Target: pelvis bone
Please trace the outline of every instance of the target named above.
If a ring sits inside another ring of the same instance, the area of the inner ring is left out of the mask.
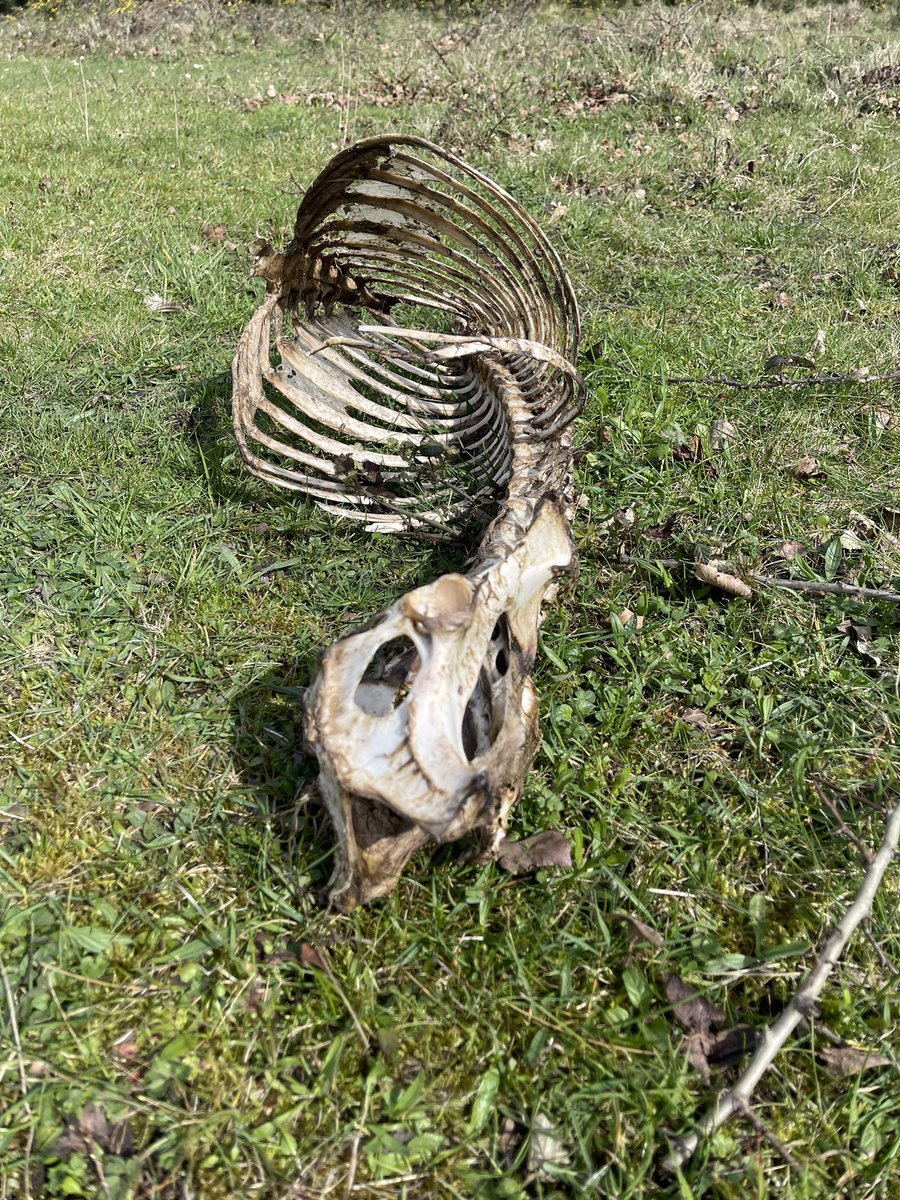
[[[241,455],[253,474],[312,496],[326,511],[365,522],[369,531],[454,536],[482,525],[479,547],[466,569],[409,592],[359,630],[329,647],[305,699],[307,743],[319,762],[319,788],[339,841],[329,901],[344,912],[391,890],[415,849],[473,834],[473,857],[488,858],[496,851],[538,744],[538,697],[531,678],[542,606],[558,577],[575,571],[576,555],[568,524],[571,482],[570,428],[585,393],[576,368],[577,312],[568,279],[551,247],[527,213],[506,193],[459,159],[415,138],[376,138],[336,155],[303,198],[293,239],[280,255],[264,243],[254,243],[254,271],[267,279],[268,295],[243,334],[234,362],[233,420]]]

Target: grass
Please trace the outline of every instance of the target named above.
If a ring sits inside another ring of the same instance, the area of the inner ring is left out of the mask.
[[[898,618],[895,606],[765,590],[736,601],[653,563],[703,552],[752,569],[897,587],[900,394],[895,384],[742,391],[662,382],[667,375],[756,377],[770,352],[803,351],[825,329],[825,369],[895,369],[900,356],[897,218],[898,27],[892,13],[851,3],[781,11],[709,3],[682,8],[498,9],[460,19],[396,8],[277,9],[148,3],[105,18],[88,8],[21,14],[0,26],[0,397],[2,409],[0,857],[0,1197],[202,1197],[445,1196],[896,1197],[900,1192],[898,877],[893,872],[820,1002],[820,1021],[848,1043],[892,1056],[894,1067],[834,1079],[815,1058],[819,1027],[788,1047],[758,1091],[757,1114],[801,1164],[796,1172],[748,1123],[732,1122],[671,1182],[658,1172],[668,1133],[683,1133],[735,1071],[722,1067],[707,1085],[687,1061],[663,977],[676,972],[726,1009],[728,1023],[762,1027],[787,1003],[825,930],[843,912],[864,868],[816,788],[871,848],[880,840],[884,805],[898,793]],[[559,826],[573,839],[575,869],[525,880],[459,864],[453,847],[417,859],[393,896],[345,919],[318,910],[314,897],[330,872],[331,837],[322,814],[301,804],[312,766],[302,756],[299,699],[322,645],[440,568],[418,544],[369,537],[247,477],[234,459],[228,413],[230,354],[258,298],[242,249],[257,234],[286,239],[300,191],[343,140],[389,129],[421,133],[463,151],[551,225],[582,305],[589,406],[578,427],[581,581],[549,611],[538,672],[544,743],[513,821],[516,834]],[[529,1170],[529,1133],[540,1115],[552,1125],[567,1161]],[[656,927],[662,947],[631,946],[617,909]],[[843,620],[868,627],[872,657],[858,652]],[[823,475],[803,481],[791,469],[804,454],[819,459]],[[711,450],[712,421],[736,427],[727,450]],[[179,306],[171,314],[147,310],[154,293]],[[222,223],[226,241],[207,240],[202,226]],[[691,707],[708,715],[706,730],[683,718]],[[645,568],[616,561],[621,541]],[[609,621],[627,607],[644,623]],[[788,565],[782,543],[803,547]]]

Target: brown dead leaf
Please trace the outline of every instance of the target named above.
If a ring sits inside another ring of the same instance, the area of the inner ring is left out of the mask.
[[[707,1061],[710,1066],[727,1067],[736,1065],[744,1055],[754,1052],[761,1038],[760,1031],[746,1024],[741,1024],[719,1032],[713,1036],[706,1052]]]
[[[696,726],[705,732],[710,728],[711,724],[709,716],[703,711],[697,708],[685,708],[680,715],[683,721]]]
[[[202,228],[202,236],[208,241],[217,244],[224,242],[227,236],[228,228],[226,224],[222,223],[216,224],[204,224]]]
[[[706,999],[697,989],[684,981],[680,976],[673,974],[664,974],[663,980],[666,997],[672,1007],[673,1015],[689,1033],[708,1033],[710,1029],[721,1024],[725,1016],[724,1010]]]
[[[851,1077],[869,1069],[893,1065],[892,1059],[884,1055],[848,1046],[819,1046],[816,1050],[816,1057],[820,1064],[824,1066],[829,1073],[838,1077]]]
[[[307,942],[302,941],[300,947],[300,960],[303,965],[327,972],[327,966],[318,951]]]
[[[610,919],[626,925],[629,944],[633,946],[639,942],[645,942],[654,947],[658,948],[663,945],[663,938],[657,931],[631,914],[621,911],[610,913]]]
[[[653,927],[632,916],[630,912],[611,912],[610,919],[628,926],[628,946],[635,946],[639,942],[646,942],[651,946],[658,948],[662,945],[662,936]]]
[[[695,561],[694,568],[696,577],[701,581],[727,593],[746,598],[752,597],[752,588],[745,582],[734,575],[722,572],[710,564]]]
[[[679,521],[678,514],[670,514],[662,523],[645,528],[644,534],[648,539],[662,542],[668,539],[675,529]]]
[[[673,458],[678,461],[693,462],[699,462],[703,455],[703,451],[702,442],[698,434],[693,434],[689,442],[676,445],[673,449]]]
[[[570,842],[561,832],[551,830],[541,832],[521,841],[505,838],[500,844],[497,860],[502,869],[514,874],[547,867],[563,867],[568,868],[572,866]]]
[[[108,1120],[102,1108],[92,1103],[88,1103],[77,1118],[67,1123],[67,1127],[53,1145],[53,1153],[61,1159],[66,1159],[72,1154],[85,1154],[95,1145],[104,1152],[119,1155],[129,1155],[133,1150],[134,1144],[128,1121],[113,1123]]]
[[[794,303],[785,291],[780,291],[773,302],[774,306],[785,308],[793,307]]]
[[[794,560],[798,555],[802,554],[804,549],[803,544],[795,541],[785,541],[779,546],[778,551],[780,557],[789,562]]]
[[[793,469],[794,476],[800,479],[808,479],[818,477],[823,474],[818,460],[811,456],[803,456],[796,464]]]

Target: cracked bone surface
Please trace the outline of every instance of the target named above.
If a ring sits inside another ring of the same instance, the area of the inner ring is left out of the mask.
[[[306,738],[319,763],[319,788],[339,841],[328,901],[344,911],[390,891],[416,848],[473,834],[478,858],[495,853],[538,744],[538,697],[531,679],[543,603],[561,575],[575,573],[576,555],[567,520],[571,505],[571,426],[583,403],[584,385],[575,368],[579,324],[572,288],[556,254],[532,218],[509,194],[453,155],[418,138],[384,137],[367,140],[334,156],[304,196],[290,243],[278,254],[263,240],[252,244],[253,271],[267,280],[267,295],[242,335],[234,360],[233,420],[240,453],[249,471],[278,485],[308,494],[328,513],[363,522],[368,531],[448,538],[479,533],[478,547],[461,573],[449,573],[407,594],[327,650],[305,698]]]

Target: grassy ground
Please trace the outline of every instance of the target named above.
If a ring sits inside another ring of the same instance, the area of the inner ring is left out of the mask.
[[[734,601],[674,571],[618,565],[619,543],[643,561],[720,555],[747,569],[896,587],[900,576],[900,393],[895,384],[742,391],[660,382],[665,375],[757,375],[770,352],[805,351],[823,328],[825,369],[896,369],[900,355],[898,210],[898,26],[889,12],[846,4],[780,12],[712,4],[595,11],[511,9],[451,20],[409,11],[172,7],[149,3],[103,21],[86,12],[8,19],[0,29],[0,442],[3,500],[0,528],[0,790],[0,1197],[216,1197],[823,1196],[900,1196],[898,874],[892,875],[823,997],[814,1030],[792,1043],[759,1088],[757,1114],[798,1160],[796,1170],[749,1123],[731,1123],[671,1182],[658,1171],[668,1133],[683,1133],[735,1070],[717,1066],[708,1084],[688,1062],[663,977],[676,973],[726,1009],[725,1025],[764,1026],[784,1004],[862,875],[861,857],[821,798],[871,847],[881,838],[883,806],[898,787],[898,609],[768,590]],[[228,414],[230,354],[259,294],[247,281],[244,245],[257,234],[286,238],[300,190],[344,139],[384,130],[419,132],[465,152],[552,226],[582,304],[590,404],[578,428],[582,578],[547,618],[538,675],[545,741],[512,825],[519,834],[557,826],[573,837],[575,869],[525,880],[460,865],[452,849],[418,859],[391,898],[344,919],[318,910],[313,898],[330,871],[330,835],[321,814],[296,802],[312,772],[300,753],[299,698],[320,647],[436,570],[419,545],[368,537],[249,479],[234,460]],[[838,1079],[822,1067],[820,1022],[849,1044],[891,1056],[894,1065]],[[539,1171],[529,1133],[540,1115],[556,1130],[557,1160]],[[661,946],[633,945],[614,911],[628,911],[660,932]],[[714,451],[711,423],[735,427],[728,448]],[[792,466],[811,454],[822,474],[800,480]],[[608,622],[627,606],[643,624]],[[149,311],[156,294],[178,311]]]

